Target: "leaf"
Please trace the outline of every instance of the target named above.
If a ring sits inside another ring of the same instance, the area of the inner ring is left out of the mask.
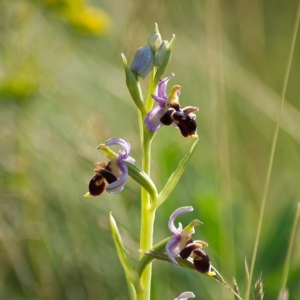
[[[150,177],[144,172],[135,165],[126,161],[124,161],[126,164],[128,168],[128,172],[129,176],[142,186],[142,187],[146,189],[150,196],[153,202],[157,197],[157,191],[156,187]]]
[[[112,234],[115,244],[119,258],[124,270],[125,274],[128,279],[133,285],[136,291],[138,291],[142,290],[140,279],[137,273],[132,267],[130,260],[130,258],[128,252],[125,248],[122,239],[118,230],[117,225],[114,218],[113,217],[111,212],[110,215],[110,222]]]
[[[180,162],[177,168],[172,174],[163,189],[158,196],[156,206],[157,207],[163,203],[168,197],[176,185],[178,181],[183,173],[194,151],[199,140],[198,138],[193,144],[190,150]]]
[[[146,113],[145,107],[142,94],[141,88],[136,76],[133,73],[128,66],[127,61],[124,54],[121,54],[125,70],[126,80],[126,84],[131,96],[134,101],[136,105],[143,115],[147,114]]]

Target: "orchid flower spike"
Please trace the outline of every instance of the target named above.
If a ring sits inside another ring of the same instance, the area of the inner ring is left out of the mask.
[[[182,293],[176,298],[173,300],[186,300],[190,298],[195,298],[195,295],[191,292],[184,292]]]
[[[159,82],[155,95],[152,95],[152,98],[159,104],[149,111],[145,118],[145,124],[149,132],[154,132],[160,129],[162,125],[169,125],[173,124],[180,129],[181,133],[184,137],[198,138],[196,131],[197,127],[195,119],[196,119],[196,115],[193,113],[199,110],[197,107],[189,106],[182,109],[179,102],[179,98],[181,87],[177,85],[173,86],[172,91],[168,97],[166,91],[168,81],[176,75],[172,74],[170,76],[163,79]]]
[[[105,144],[102,144],[97,147],[99,149],[105,151],[105,156],[109,159],[109,163],[101,162],[96,163],[97,168],[93,170],[96,173],[90,181],[89,186],[89,192],[84,195],[85,197],[98,196],[102,194],[105,189],[108,193],[113,194],[120,193],[123,189],[126,183],[128,176],[128,170],[127,166],[124,161],[134,163],[135,160],[129,156],[131,147],[129,143],[122,139],[118,138],[113,138],[106,141]],[[112,145],[117,145],[122,147],[120,151],[116,155],[108,146]]]
[[[209,245],[206,242],[198,240],[194,241],[192,240],[191,235],[195,232],[194,227],[198,225],[202,224],[199,220],[195,220],[191,222],[188,226],[182,229],[182,225],[180,222],[177,229],[174,224],[174,220],[182,214],[193,211],[193,207],[188,206],[186,207],[181,207],[174,211],[169,220],[168,226],[173,235],[167,243],[166,246],[166,252],[169,258],[175,267],[179,267],[179,265],[175,258],[179,255],[183,259],[188,259],[192,254],[195,269],[199,272],[204,273],[209,273],[211,268],[210,260],[208,256],[201,248]]]

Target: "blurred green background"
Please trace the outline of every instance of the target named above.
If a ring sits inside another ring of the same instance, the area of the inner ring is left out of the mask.
[[[109,227],[109,212],[113,212],[134,265],[138,259],[140,214],[139,187],[131,178],[121,194],[115,195],[104,194],[95,198],[84,198],[96,161],[103,161],[103,153],[94,148],[110,137],[122,137],[132,145],[132,155],[140,167],[141,155],[136,109],[126,88],[121,53],[131,62],[137,48],[145,45],[157,21],[163,39],[170,40],[174,33],[176,38],[172,59],[167,72],[177,74],[170,84],[182,85],[181,104],[199,106],[197,117],[199,142],[194,154],[178,185],[157,213],[154,239],[155,243],[170,235],[167,225],[170,214],[180,206],[192,205],[196,210],[177,219],[186,226],[192,219],[199,218],[204,224],[197,229],[193,239],[202,239],[210,244],[206,250],[214,265],[230,285],[234,276],[242,291],[244,284],[244,260],[251,261],[261,201],[294,25],[298,1],[258,0],[207,0],[201,1],[183,0],[121,1],[97,0],[86,2],[79,0],[0,0],[0,299],[79,299],[128,300],[125,278],[115,250]],[[279,291],[290,232],[300,195],[299,177],[300,173],[300,39],[298,35],[284,107],[253,280],[262,272],[266,299],[276,299]],[[193,291],[198,299],[233,299],[233,294],[219,283],[203,275],[183,268],[176,269],[161,260],[153,263],[152,299],[173,299],[185,290]],[[160,190],[194,141],[184,138],[173,127],[164,127],[157,134],[153,143],[152,178]],[[287,284],[291,300],[300,299],[300,238],[298,230]],[[141,83],[146,96],[148,79]]]

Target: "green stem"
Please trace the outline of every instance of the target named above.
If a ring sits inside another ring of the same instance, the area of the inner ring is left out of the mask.
[[[294,29],[290,51],[288,59],[287,69],[286,69],[282,92],[281,97],[280,110],[279,108],[278,118],[275,131],[274,133],[271,151],[268,168],[261,205],[257,231],[251,263],[249,275],[249,284],[245,292],[245,300],[249,299],[250,292],[250,288],[252,280],[254,268],[257,252],[264,214],[267,195],[271,174],[276,146],[277,142],[278,134],[280,126],[280,121],[286,93],[287,85],[289,77],[290,71],[296,39],[299,22],[300,16],[300,0],[299,3]]]
[[[154,79],[156,72],[156,68],[153,68],[153,69],[150,75],[150,79],[149,88],[146,101],[145,107],[147,112],[151,110],[152,109],[154,100],[153,99],[151,96],[153,94],[155,94],[155,92],[157,84],[154,83]]]
[[[142,211],[141,234],[140,247],[142,250],[147,249],[151,249],[153,244],[153,231],[155,216],[155,211],[149,209],[149,205],[142,205]],[[143,289],[137,296],[137,300],[150,300],[151,281],[152,273],[152,264],[148,264],[141,276],[141,282]],[[142,202],[147,201],[147,199],[142,199]],[[141,258],[145,255],[141,254]]]
[[[150,206],[150,196],[146,190],[142,187],[141,194],[141,222],[140,245],[140,250],[146,250],[151,249],[153,244],[153,231],[155,215],[155,210],[152,210]],[[143,289],[137,296],[137,300],[150,300],[151,279],[152,273],[152,266],[150,263],[146,268],[141,277],[141,282]],[[150,175],[151,139],[148,132],[146,128],[144,128],[143,143],[143,155],[142,168],[144,172]],[[141,253],[141,259],[145,255]]]
[[[155,210],[151,206],[151,199],[149,193],[143,187],[141,190],[141,221],[140,244],[140,250],[148,250],[152,248],[153,244],[153,234],[155,215]],[[142,161],[142,170],[150,177],[151,161],[151,143],[154,136],[154,133],[149,133],[147,129],[141,121],[140,123],[142,134],[142,148],[143,152]],[[152,271],[152,264],[149,264],[145,269],[141,277],[141,283],[144,290],[137,292],[137,300],[150,300],[151,283]],[[153,100],[150,94],[154,94],[156,87],[153,81],[155,70],[153,70],[151,74],[150,79],[149,89],[146,102],[146,110],[148,111],[152,108]],[[140,259],[145,255],[141,253]],[[145,115],[142,115],[142,119],[144,119]]]

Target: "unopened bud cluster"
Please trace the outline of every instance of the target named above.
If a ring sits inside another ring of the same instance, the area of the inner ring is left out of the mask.
[[[163,41],[159,32],[157,24],[155,26],[155,30],[148,40],[148,45],[142,47],[137,50],[133,61],[131,65],[130,69],[143,79],[150,73],[154,66],[157,68],[164,66],[163,70],[160,70],[161,76],[162,77],[167,65],[170,59],[172,48],[170,43],[166,40]],[[164,63],[165,60],[167,63]]]

